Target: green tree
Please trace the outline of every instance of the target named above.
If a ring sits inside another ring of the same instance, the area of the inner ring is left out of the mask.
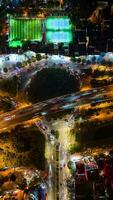
[[[64,70],[66,69],[56,68],[46,68],[42,70],[38,72],[37,72],[36,76],[33,78],[29,86],[28,91],[28,97],[31,102],[35,102],[62,95],[74,92],[79,90],[79,83],[78,79],[69,73],[71,72]]]
[[[36,57],[37,61],[40,61],[42,58],[41,54],[36,54]]]
[[[11,130],[11,131],[8,135],[8,132],[4,132],[3,134],[0,134],[0,148],[1,146],[0,153],[0,162],[1,160],[0,166],[1,168],[7,165],[7,167],[15,166],[18,167],[22,166],[29,167],[35,167],[42,170],[45,170],[46,165],[45,150],[45,142],[46,138],[45,137],[37,128],[38,127],[33,126],[26,128],[21,125],[19,125],[17,126]],[[9,180],[15,181],[15,178],[13,174],[12,173],[6,178]],[[7,150],[5,150],[3,145],[2,144],[6,142],[7,140]],[[0,175],[0,186],[2,185],[3,179]],[[17,177],[16,181],[18,181],[18,177],[16,176]]]
[[[21,62],[17,62],[16,65],[18,68],[22,68],[22,63]]]
[[[0,85],[0,89],[10,93],[12,96],[15,96],[17,93],[19,89],[21,84],[20,79],[19,77],[15,75],[15,77],[14,75],[11,79],[1,80]]]
[[[6,67],[2,70],[6,73],[8,72],[8,69]]]

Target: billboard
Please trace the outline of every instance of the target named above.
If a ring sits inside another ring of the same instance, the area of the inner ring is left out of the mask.
[[[20,41],[15,41],[11,40],[13,41],[9,41],[9,47],[13,47],[14,48],[18,46],[22,47],[22,42]]]
[[[47,29],[52,30],[60,30],[58,31],[63,30],[71,30],[72,29],[72,25],[69,18],[66,16],[62,16],[64,17],[47,17],[46,22],[46,29],[49,30]]]
[[[58,43],[62,42],[64,43],[68,43],[72,42],[73,38],[72,31],[72,25],[70,20],[69,17],[65,16],[60,16],[62,17],[58,16],[57,17],[51,16],[53,17],[47,17],[46,20],[46,38],[47,42]]]
[[[9,44],[13,44],[14,45],[14,43],[11,41],[18,41],[17,44],[19,44],[19,41],[27,40],[34,41],[40,41],[42,40],[41,27],[41,19],[35,18],[16,18],[10,17],[9,28]],[[16,42],[15,44],[16,45]]]
[[[70,43],[72,40],[72,32],[70,31],[54,31],[56,32],[52,31],[47,31],[46,36],[48,42],[53,43],[62,43],[60,42],[66,43]]]

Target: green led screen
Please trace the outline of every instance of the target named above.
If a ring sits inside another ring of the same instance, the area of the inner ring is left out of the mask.
[[[47,42],[55,43],[59,43],[63,42],[64,43],[68,43],[72,42],[73,38],[72,29],[72,25],[70,19],[66,16],[60,16],[62,17],[58,16],[56,17],[52,16],[54,17],[47,17],[46,20],[46,38]]]
[[[22,47],[22,42],[20,41],[9,41],[9,46],[11,47],[15,47],[19,46]]]
[[[26,40],[37,41],[41,41],[42,37],[41,30],[41,20],[36,18],[16,18],[10,17],[10,35],[9,40],[11,44],[11,41],[19,41]]]

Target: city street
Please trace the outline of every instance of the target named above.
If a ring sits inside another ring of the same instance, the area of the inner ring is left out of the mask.
[[[62,112],[68,110],[72,111],[71,110],[75,109],[75,113],[76,111],[75,107],[76,108],[82,105],[89,104],[93,102],[96,103],[99,98],[99,102],[107,101],[108,100],[112,99],[111,94],[112,96],[112,90],[113,86],[106,86],[108,87],[104,87],[90,90],[86,91],[79,92],[75,94],[67,95],[61,96],[63,97],[58,97],[34,104],[30,106],[27,106],[19,110],[18,109],[4,114],[0,116],[0,131],[6,130],[6,129],[16,125],[27,121],[33,119],[33,120],[36,118],[41,118],[38,116],[45,116],[54,112]],[[80,114],[78,113],[76,113],[76,116]],[[101,95],[100,93],[101,91]],[[109,95],[110,93],[110,97]]]
[[[58,131],[59,135],[58,141],[59,143],[59,152],[58,150],[59,158],[59,165],[58,169],[59,173],[59,189],[60,187],[59,194],[59,199],[67,200],[69,199],[67,185],[67,180],[70,176],[70,173],[68,168],[67,165],[69,158],[68,149],[71,143],[72,144],[73,144],[75,139],[73,135],[72,136],[70,131],[71,131],[74,125],[74,124],[70,127],[67,122],[64,119],[60,120],[62,119],[58,120],[57,120],[52,123],[52,128],[56,131]]]
[[[113,200],[113,0],[107,0],[43,0],[0,0],[0,200],[101,200]]]

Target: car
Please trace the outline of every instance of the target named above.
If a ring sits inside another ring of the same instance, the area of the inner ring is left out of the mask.
[[[2,167],[4,168],[0,168],[0,171],[4,171],[10,168],[6,167]]]

